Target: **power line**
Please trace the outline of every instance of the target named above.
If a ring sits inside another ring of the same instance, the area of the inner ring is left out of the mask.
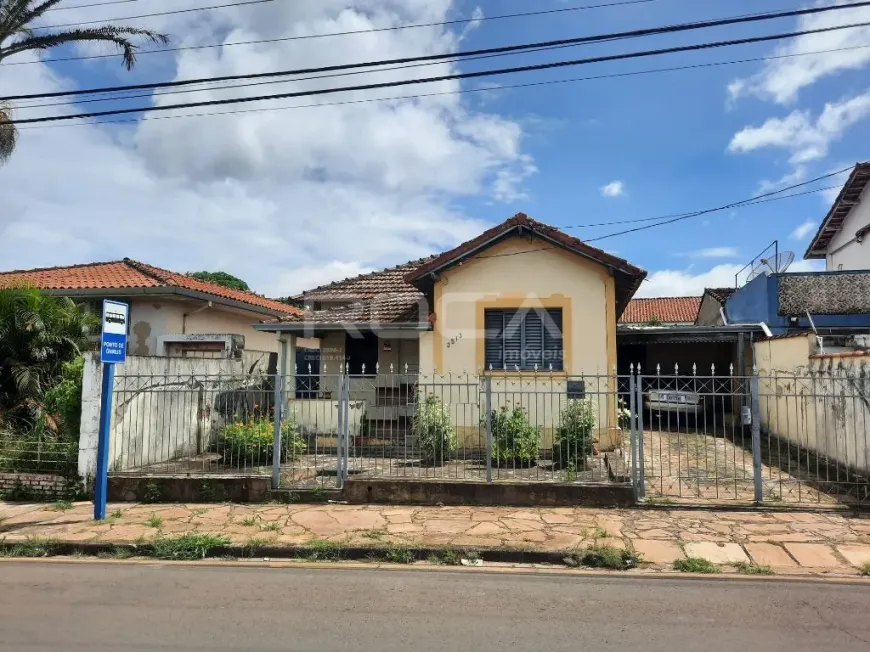
[[[140,0],[112,0],[105,2],[59,7],[54,7],[46,11],[46,13],[57,11],[63,11],[87,8],[98,7],[120,4],[126,4],[136,2]]]
[[[224,105],[276,99],[333,94],[343,92],[369,90],[462,79],[466,79],[583,65],[602,62],[637,58],[763,42],[812,34],[829,32],[858,27],[869,26],[870,22],[866,22],[839,26],[726,41],[722,41],[588,58],[575,60],[465,73],[458,73],[427,78],[376,83],[345,87],[319,89],[297,92],[174,104],[170,105],[141,107],[56,116],[49,116],[9,121],[9,124],[39,123],[137,113],[146,113],[204,106]]]
[[[241,6],[270,3],[276,0],[244,0],[246,1],[204,7],[200,7],[138,15],[134,16],[116,17],[103,19],[33,27],[32,30],[44,30],[83,26],[104,23],[109,23],[161,16],[187,13]],[[86,5],[89,6],[98,6],[96,5]]]
[[[854,166],[849,167],[803,182],[786,187],[779,190],[770,192],[755,196],[749,199],[714,208],[697,211],[679,216],[666,220],[613,233],[584,240],[586,243],[598,241],[662,226],[667,225],[688,219],[740,207],[754,203],[758,200],[777,195],[787,191],[806,186],[853,170]],[[791,195],[777,198],[782,199],[791,197]],[[793,196],[799,196],[799,193]]]
[[[243,45],[253,45],[351,35],[372,33],[441,26],[448,26],[498,20],[547,15],[564,12],[571,12],[649,3],[660,0],[622,0],[622,1],[562,8],[550,10],[498,15],[438,22],[418,23],[379,28],[292,36],[287,37],[187,46],[138,51],[136,56],[191,50],[229,47]],[[0,65],[31,65],[52,62],[67,62],[117,57],[117,53],[85,56],[48,58],[37,61],[9,62]],[[118,0],[122,2],[132,2],[138,0]]]
[[[37,129],[70,127],[100,124],[116,124],[135,123],[141,120],[160,120],[196,117],[220,116],[310,108],[316,108],[424,98],[452,95],[493,92],[534,87],[654,74],[760,62],[870,48],[869,44],[864,45],[771,56],[652,69],[537,82],[499,86],[495,88],[462,88],[453,91],[371,98],[334,102],[326,102],[284,106],[241,109],[217,112],[185,114],[114,120],[44,125],[25,126],[20,129]],[[227,90],[247,86],[282,82],[256,82],[256,83],[196,90]],[[103,98],[81,101],[85,102],[106,101],[110,99],[132,99],[136,97],[149,97],[153,94],[139,96],[131,96],[120,98]],[[48,104],[28,105],[19,108],[34,108],[48,106],[67,105],[66,101]],[[613,223],[603,223],[599,225],[581,225],[567,228],[608,225]],[[181,93],[194,91],[171,91],[171,93]]]
[[[649,222],[664,220],[671,218],[675,218],[694,217],[699,212],[695,211],[688,213],[683,213],[666,215],[655,217],[614,221],[597,223],[566,226],[559,226],[563,229],[594,228],[592,227],[610,226],[623,224]],[[777,197],[747,201],[741,204],[737,207],[742,207],[766,203],[778,200],[814,194],[842,187],[839,185],[832,185],[798,193]]]
[[[351,69],[374,68],[391,65],[464,58],[487,54],[540,50],[562,46],[665,34],[790,17],[809,15],[858,7],[870,6],[870,0],[864,0],[857,3],[758,14],[754,14],[635,30],[581,37],[458,52],[437,54],[386,60],[353,63],[313,68],[294,69],[264,73],[249,73],[245,74],[118,86],[0,97],[0,100],[36,99],[99,93],[174,87],[210,82],[229,81],[342,71]],[[792,33],[796,35],[816,32],[808,31]],[[839,29],[843,27],[833,27],[825,29]]]

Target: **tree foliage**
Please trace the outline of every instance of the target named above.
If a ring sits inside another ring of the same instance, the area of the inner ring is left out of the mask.
[[[51,30],[41,29],[35,23],[51,10],[66,0],[0,0],[0,62],[9,57],[31,51],[40,51],[55,48],[66,44],[84,42],[99,42],[110,43],[121,51],[123,64],[129,71],[135,64],[137,47],[130,37],[139,37],[146,41],[163,44],[168,42],[167,36],[148,30],[131,27],[111,25]],[[15,147],[18,133],[12,121],[10,104],[0,103],[0,165],[10,157]]]
[[[226,272],[220,271],[216,272],[200,271],[202,272],[189,273],[188,276],[203,281],[214,283],[218,285],[232,289],[244,291],[249,291],[251,287],[244,281]]]

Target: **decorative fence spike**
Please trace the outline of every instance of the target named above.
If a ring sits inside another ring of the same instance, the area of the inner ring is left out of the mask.
[[[553,370],[553,366],[552,363],[549,363],[549,369],[552,373]]]
[[[679,364],[677,363],[675,363],[674,367],[674,371],[675,375],[679,375]]]
[[[633,362],[631,363],[630,364],[630,374],[634,374],[634,372],[635,366]]]
[[[312,366],[309,362],[308,367],[308,372],[310,376],[312,373]]]
[[[729,372],[730,376],[733,376],[734,374],[734,366],[732,362],[730,365]]]
[[[379,374],[380,372],[380,367],[379,362],[376,362],[376,366],[375,371],[376,369],[376,374]]]
[[[711,363],[711,375],[714,376],[715,376],[715,363]]]
[[[366,366],[364,362],[361,366],[361,371],[363,376],[364,376],[366,371]]]
[[[660,363],[657,363],[656,368],[656,375],[660,375],[661,369]]]
[[[406,362],[405,367],[405,374],[407,375],[409,371],[409,366]]]
[[[538,365],[539,364],[535,363],[534,368],[535,373],[539,372],[538,371]]]
[[[693,376],[696,376],[697,374],[697,365],[698,364],[694,363],[692,365],[692,372]]]

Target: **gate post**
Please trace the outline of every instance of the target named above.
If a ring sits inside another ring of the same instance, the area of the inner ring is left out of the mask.
[[[637,500],[645,498],[645,458],[644,447],[645,443],[643,419],[643,378],[640,365],[638,365],[638,372],[635,385],[635,404],[637,411],[636,427],[637,429],[637,455],[638,465]]]
[[[341,453],[339,457],[339,476],[338,480],[340,489],[348,478],[349,450],[350,444],[350,425],[349,402],[349,366],[342,371],[341,380],[341,389],[339,397],[340,411],[343,416],[342,421],[341,444]]]
[[[629,404],[630,420],[629,418],[630,432],[631,464],[631,475],[635,499],[639,497],[637,458],[637,451],[636,406],[636,393],[635,384],[634,365],[631,363],[629,378]]]
[[[283,418],[285,393],[284,392],[284,383],[287,370],[287,341],[279,334],[279,362],[274,387],[273,407],[274,423],[272,478],[272,489],[277,490],[280,485],[281,454],[282,450],[281,429]]]
[[[492,399],[491,374],[485,374],[485,398],[486,420],[486,479],[488,483],[492,483]]]
[[[753,459],[754,501],[759,504],[763,502],[763,493],[761,447],[760,418],[760,402],[759,398],[760,386],[757,369],[753,366],[750,383],[751,401],[751,432]]]

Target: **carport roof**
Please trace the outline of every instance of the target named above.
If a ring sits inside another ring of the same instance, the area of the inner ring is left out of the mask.
[[[636,343],[659,342],[685,343],[694,342],[737,342],[740,334],[764,333],[762,327],[757,324],[743,324],[724,326],[665,326],[659,327],[628,325],[618,325],[617,334],[617,343]]]

